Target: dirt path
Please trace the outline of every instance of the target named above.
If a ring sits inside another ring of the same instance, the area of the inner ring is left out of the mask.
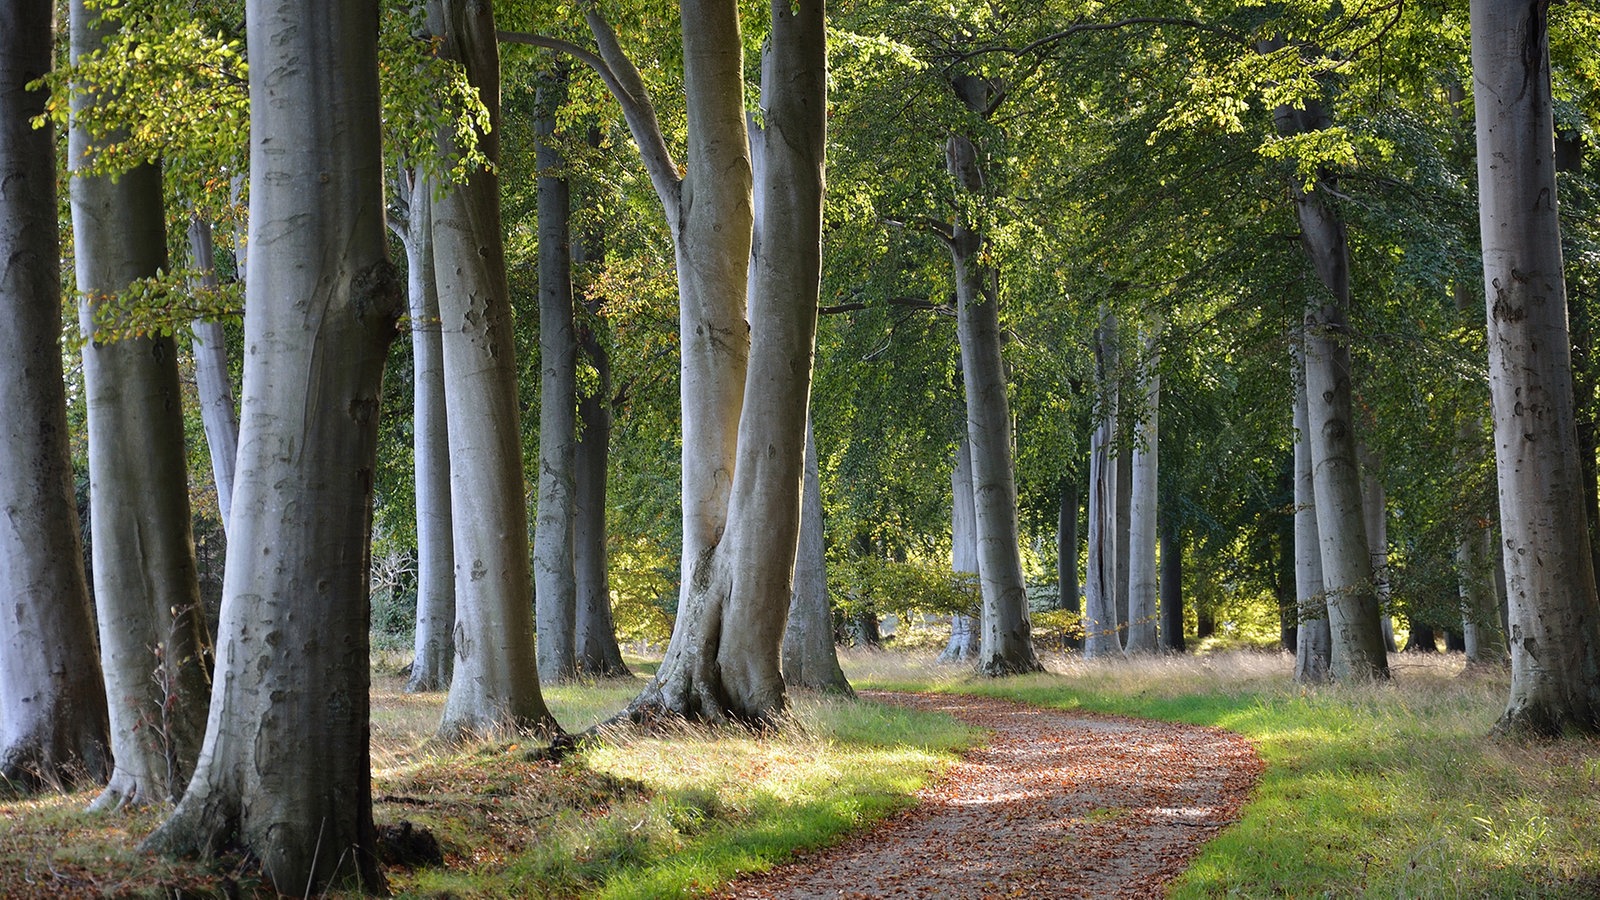
[[[736,900],[759,898],[842,898],[1137,897],[1163,896],[1165,884],[1183,870],[1205,840],[1236,819],[1262,768],[1257,754],[1245,738],[1215,729],[1037,708],[980,697],[868,693],[870,700],[945,713],[993,732],[987,744],[968,753],[941,780],[919,793],[920,805],[845,843],[759,876],[733,883],[722,896]]]

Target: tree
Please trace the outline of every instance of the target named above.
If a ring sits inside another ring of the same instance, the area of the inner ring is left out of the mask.
[[[377,893],[385,887],[375,854],[370,787],[368,589],[372,494],[382,369],[404,303],[385,251],[376,45],[378,8],[374,1],[271,3],[249,0],[246,11],[251,46],[251,275],[248,283],[239,463],[210,717],[196,773],[172,816],[147,839],[146,848],[168,853],[213,855],[232,845],[251,853],[280,892],[315,892],[328,885],[355,884]]]
[[[795,568],[793,593],[784,634],[782,654],[782,671],[786,686],[850,695],[854,693],[840,667],[834,641],[833,615],[828,600],[822,501],[815,441],[809,422],[806,433],[806,456],[799,538]]]
[[[1600,603],[1597,599],[1578,458],[1564,274],[1556,196],[1546,0],[1472,0],[1472,52],[1490,377],[1505,570],[1509,601],[1512,684],[1508,706],[1497,727],[1506,732],[1554,735],[1571,730],[1600,731]]]
[[[404,192],[404,214],[390,226],[400,236],[407,260],[408,304],[412,344],[413,403],[412,408],[413,461],[417,544],[417,601],[413,661],[405,690],[414,692],[448,689],[452,679],[455,651],[453,635],[456,611],[449,438],[441,322],[433,237],[433,205],[437,182],[425,169],[403,170],[399,189]]]
[[[533,549],[539,677],[545,683],[572,679],[578,672],[576,649],[577,588],[575,571],[577,347],[574,325],[570,192],[563,156],[555,144],[557,110],[566,96],[566,73],[559,70],[543,78],[537,93],[538,237],[540,411],[537,516]]]
[[[559,730],[539,691],[532,609],[533,582],[529,555],[511,309],[506,275],[496,165],[499,155],[500,116],[499,55],[492,7],[463,0],[431,0],[427,5],[430,32],[441,37],[440,56],[463,66],[489,115],[478,127],[477,147],[488,162],[473,169],[464,182],[448,188],[434,206],[434,248],[439,291],[451,469],[451,496],[456,576],[455,669],[440,727],[441,737],[452,738],[498,728]],[[440,130],[440,156],[455,158],[463,151],[455,134]]]
[[[169,333],[102,336],[96,325],[120,293],[168,267],[160,168],[148,163],[118,174],[93,171],[106,140],[76,116],[69,141],[70,188],[80,321],[84,337],[83,374],[88,420],[93,567],[101,652],[115,766],[109,783],[91,808],[171,802],[180,796],[194,766],[204,733],[209,674],[202,652],[206,643],[192,532],[176,342]],[[119,24],[78,0],[71,5],[71,45],[75,60],[94,53]],[[93,83],[76,83],[72,104],[77,111],[116,100]]]
[[[1100,419],[1091,437],[1088,518],[1088,574],[1086,585],[1084,654],[1088,659],[1122,655],[1123,650],[1116,609],[1117,482],[1115,356],[1116,319],[1108,311],[1096,335],[1096,355],[1099,362],[1099,380],[1102,387]]]
[[[1159,331],[1155,330],[1147,336],[1145,351],[1140,360],[1140,397],[1143,402],[1134,426],[1135,436],[1131,470],[1131,498],[1128,534],[1130,564],[1128,585],[1129,619],[1126,651],[1131,652],[1153,652],[1158,649],[1157,605],[1159,586],[1156,551],[1158,523],[1160,373],[1157,340]]]
[[[9,425],[0,446],[0,506],[9,523],[0,539],[0,581],[6,596],[0,615],[0,783],[34,786],[105,779],[111,768],[106,705],[94,643],[92,619],[73,492],[59,339],[61,330],[54,138],[51,124],[35,129],[31,122],[45,111],[46,92],[27,87],[51,71],[53,3],[24,0],[0,4],[0,186],[0,305],[8,325],[0,331],[0,414]]]
[[[976,517],[973,495],[972,461],[969,438],[958,438],[951,475],[952,500],[951,517],[951,570],[957,577],[978,575],[978,559]],[[978,623],[967,612],[954,612],[951,617],[951,637],[938,659],[953,662],[969,662],[977,659],[980,647]]]
[[[1294,541],[1297,626],[1295,680],[1301,683],[1319,683],[1328,680],[1332,646],[1322,574],[1321,544],[1318,533],[1309,423],[1309,407],[1302,371],[1302,350],[1297,343],[1295,351],[1295,393],[1294,420],[1296,433],[1294,448]]]

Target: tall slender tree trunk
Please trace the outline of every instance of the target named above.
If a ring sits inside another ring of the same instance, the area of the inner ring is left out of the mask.
[[[1303,347],[1297,343],[1295,352],[1294,461],[1294,525],[1295,587],[1298,611],[1295,680],[1300,683],[1322,683],[1331,677],[1332,638],[1322,571],[1322,553],[1318,530],[1309,420],[1309,409],[1304,378]]]
[[[1541,734],[1600,730],[1600,603],[1597,599],[1577,443],[1563,265],[1553,166],[1554,151],[1547,27],[1548,0],[1471,0],[1472,59],[1475,84],[1480,203],[1492,403],[1509,612],[1512,683],[1509,703],[1498,727],[1505,731]]]
[[[212,469],[219,510],[225,535],[230,514],[239,428],[237,409],[234,400],[224,327],[220,320],[195,320],[191,325],[195,380]],[[213,228],[211,222],[197,217],[191,221],[188,231],[191,256],[201,273],[199,281],[202,290],[215,290],[219,285],[214,264]]]
[[[597,677],[625,677],[629,675],[617,638],[608,580],[607,481],[612,426],[610,357],[602,314],[602,298],[594,297],[584,301],[589,316],[578,330],[579,351],[587,358],[595,373],[594,387],[579,399],[577,413],[580,426],[574,464],[574,568],[576,588],[575,650],[581,671]],[[574,244],[573,263],[579,270],[604,259],[604,243],[599,230]],[[598,145],[598,132],[591,131],[591,144]]]
[[[1114,377],[1114,343],[1115,319],[1107,311],[1097,335],[1096,344],[1101,392],[1101,420],[1091,435],[1088,516],[1088,545],[1084,624],[1084,654],[1087,659],[1122,655],[1122,644],[1117,623],[1115,582],[1116,560],[1116,419]]]
[[[576,413],[577,393],[576,376],[577,344],[574,326],[570,224],[570,193],[563,156],[553,143],[557,110],[565,102],[565,71],[543,81],[537,90],[539,111],[534,127],[537,139],[540,392],[538,500],[533,549],[539,677],[546,683],[573,679],[577,675],[576,634],[575,517]]]
[[[1311,191],[1291,184],[1304,247],[1322,286],[1308,301],[1304,324],[1304,365],[1318,535],[1322,551],[1322,570],[1332,644],[1330,672],[1337,681],[1387,678],[1388,670],[1378,599],[1363,520],[1362,489],[1354,428],[1348,315],[1349,301],[1349,265],[1347,231],[1342,217],[1328,205],[1328,191],[1334,187],[1331,174],[1324,173]],[[1277,115],[1280,131],[1287,135],[1323,130],[1331,125],[1320,105],[1309,101],[1304,109],[1279,108]]]
[[[1078,485],[1074,479],[1062,478],[1059,490],[1057,542],[1058,608],[1081,616],[1083,610],[1078,562],[1079,535],[1078,526],[1080,503]],[[1068,646],[1077,649],[1081,649],[1082,639],[1073,637],[1068,640]]]
[[[436,274],[438,282],[451,468],[451,498],[456,580],[455,665],[439,733],[446,740],[499,728],[559,730],[539,691],[532,609],[533,596],[510,295],[506,276],[496,171],[488,166],[472,172],[465,183],[448,188],[433,208]],[[499,160],[500,104],[498,48],[491,6],[466,0],[428,0],[429,30],[441,37],[440,56],[461,64],[490,113],[491,128],[478,136],[480,150],[494,164]],[[455,155],[452,137],[441,132],[440,152]]]
[[[137,279],[156,275],[167,263],[161,171],[155,165],[141,165],[116,177],[83,173],[103,145],[80,124],[80,117],[96,104],[113,100],[90,85],[75,85],[69,148],[70,187],[80,322],[84,336],[83,373],[88,418],[93,570],[114,767],[109,784],[90,807],[100,809],[177,800],[192,772],[204,732],[209,676],[202,654],[205,639],[191,521],[176,344],[172,336],[97,339],[96,314]],[[71,43],[74,60],[97,51],[117,27],[79,0],[71,4]]]
[[[1160,631],[1160,646],[1162,650],[1181,653],[1185,651],[1183,589],[1183,539],[1176,518],[1169,505],[1159,517],[1161,533],[1160,570],[1159,578],[1161,626]]]
[[[34,129],[31,121],[44,113],[46,93],[26,86],[51,71],[54,4],[41,0],[0,3],[0,274],[0,309],[6,324],[0,331],[0,416],[8,425],[0,446],[0,505],[8,525],[0,534],[0,704],[0,781],[26,786],[103,780],[111,770],[106,702],[96,650],[72,480],[60,343],[61,317],[54,133],[49,124]]]
[[[411,175],[404,243],[408,264],[408,304],[411,322],[413,391],[413,462],[417,540],[417,603],[412,666],[405,690],[412,692],[442,691],[450,686],[453,672],[456,611],[450,450],[440,309],[433,237],[433,199],[437,183],[419,170]]]
[[[1156,332],[1147,337],[1147,355],[1141,362],[1143,408],[1135,425],[1135,436],[1131,465],[1131,481],[1128,536],[1129,540],[1129,623],[1126,647],[1127,652],[1155,652],[1158,648],[1158,621],[1159,575],[1157,565],[1157,505],[1159,478],[1159,412],[1160,382]]]
[[[1357,456],[1362,472],[1362,493],[1363,519],[1374,585],[1380,611],[1380,626],[1387,653],[1397,652],[1392,617],[1388,611],[1391,596],[1389,574],[1387,514],[1387,494],[1382,481],[1380,464],[1376,456],[1363,444],[1357,444]]]
[[[978,556],[970,444],[964,434],[958,441],[953,455],[951,532],[952,538],[952,573],[959,576],[978,576]],[[977,659],[979,649],[979,629],[974,617],[957,611],[951,618],[951,637],[938,659],[947,662],[963,662]]]
[[[386,887],[376,859],[370,788],[368,563],[382,370],[404,302],[385,248],[376,45],[378,10],[374,0],[248,2],[246,13],[252,48],[251,272],[245,324],[246,354],[238,474],[210,718],[196,773],[173,814],[145,843],[166,853],[213,855],[231,845],[255,858],[278,891],[298,895],[344,884],[380,893]]]
[[[782,649],[782,671],[787,686],[853,695],[853,691],[840,667],[835,646],[832,615],[827,592],[823,515],[817,453],[813,430],[808,420],[806,432],[806,456],[799,539],[794,578],[794,586]]]

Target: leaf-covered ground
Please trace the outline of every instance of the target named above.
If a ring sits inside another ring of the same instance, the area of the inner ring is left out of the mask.
[[[843,845],[732,885],[725,898],[1052,897],[1157,897],[1210,837],[1235,819],[1261,773],[1262,761],[1245,738],[1218,729],[1030,707],[998,699],[957,695],[869,694],[880,701],[949,714],[994,735],[920,795],[920,805]]]

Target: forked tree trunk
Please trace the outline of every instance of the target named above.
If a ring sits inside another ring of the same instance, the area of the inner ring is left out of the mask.
[[[219,320],[195,320],[191,325],[194,374],[222,525],[226,536],[230,513],[238,440],[238,416],[233,394],[224,327]],[[214,291],[219,286],[214,264],[213,225],[207,220],[196,218],[191,221],[188,232],[191,256],[200,273],[200,288]]]
[[[1126,647],[1127,652],[1155,652],[1158,648],[1158,612],[1159,576],[1157,566],[1157,506],[1159,475],[1159,412],[1160,382],[1156,333],[1147,337],[1147,356],[1141,361],[1143,406],[1136,423],[1131,469],[1131,496],[1128,533],[1129,541],[1129,623]]]
[[[0,781],[26,787],[104,780],[111,768],[105,696],[97,658],[72,479],[61,355],[61,308],[54,135],[48,119],[37,130],[30,122],[43,114],[47,93],[25,87],[50,72],[54,5],[43,0],[0,3],[0,257],[0,396],[0,417],[8,424],[0,445],[0,503],[9,523],[0,535],[0,736]]]
[[[530,561],[513,328],[502,237],[497,174],[493,168],[480,168],[446,191],[434,206],[434,244],[439,296],[451,468],[451,497],[456,577],[455,666],[438,734],[447,740],[500,728],[559,730],[540,693],[533,626],[533,585]],[[498,49],[491,6],[466,0],[428,0],[429,29],[441,37],[440,56],[461,64],[490,113],[491,128],[478,136],[479,149],[493,164],[499,160],[500,104]],[[456,152],[450,135],[440,133],[440,151],[448,157]]]
[[[606,500],[609,453],[612,426],[610,354],[604,335],[600,298],[585,301],[591,318],[578,330],[579,348],[595,371],[595,386],[579,400],[577,412],[580,426],[575,458],[574,565],[576,592],[575,650],[582,673],[600,677],[629,677],[619,646],[609,591]],[[574,244],[573,260],[575,267],[591,261],[598,263],[604,256],[603,241],[596,235]],[[598,134],[591,132],[591,141],[597,143]]]
[[[1560,229],[1556,200],[1547,23],[1548,0],[1471,0],[1472,57],[1476,97],[1481,230],[1485,273],[1490,378],[1506,578],[1509,597],[1512,683],[1509,703],[1498,727],[1507,732],[1543,734],[1600,730],[1600,621],[1578,455]]]
[[[575,520],[576,386],[577,345],[574,326],[570,224],[570,191],[561,153],[552,145],[557,111],[565,99],[565,74],[539,84],[535,133],[537,138],[539,346],[540,388],[538,498],[533,550],[538,668],[542,683],[570,680],[577,675],[576,636]]]
[[[411,328],[413,367],[413,462],[417,541],[417,601],[412,668],[405,688],[409,692],[442,691],[450,686],[453,674],[456,603],[451,490],[451,467],[441,323],[433,237],[433,199],[436,182],[418,170],[411,175],[404,243],[408,264],[408,304]]]
[[[370,791],[368,562],[382,370],[404,300],[385,250],[376,45],[378,10],[373,0],[252,2],[246,8],[252,47],[251,270],[245,325],[246,354],[238,473],[210,715],[197,771],[173,815],[146,842],[146,847],[172,854],[214,855],[235,846],[254,858],[278,891],[298,895],[346,885],[380,893],[386,887],[377,863]]]
[[[1091,435],[1088,516],[1088,545],[1084,624],[1084,654],[1086,658],[1120,657],[1123,652],[1116,616],[1115,563],[1116,506],[1115,393],[1111,374],[1114,368],[1114,319],[1107,312],[1096,343],[1102,393],[1101,420]]]
[[[1296,600],[1298,611],[1295,680],[1300,683],[1322,683],[1330,678],[1332,640],[1322,573],[1321,544],[1318,533],[1307,394],[1303,376],[1303,350],[1297,344],[1295,356],[1294,535]]]
[[[205,638],[192,533],[176,343],[170,335],[101,340],[96,337],[96,316],[135,280],[156,275],[167,263],[161,171],[148,163],[114,177],[84,173],[104,142],[89,136],[79,119],[95,105],[114,99],[80,83],[73,94],[74,123],[69,140],[70,186],[80,327],[87,340],[82,351],[88,427],[93,571],[114,768],[109,783],[91,806],[92,810],[177,800],[193,770],[204,732],[209,676],[202,654]],[[79,0],[71,3],[71,45],[74,60],[97,51],[117,27]]]
[[[951,524],[952,546],[952,572],[959,576],[978,576],[978,557],[970,442],[965,435],[957,441],[952,470],[952,505]],[[943,662],[964,662],[977,659],[979,649],[979,626],[972,616],[956,611],[951,618],[951,637],[938,659]]]
[[[839,664],[834,638],[833,619],[827,591],[823,515],[817,453],[812,426],[808,420],[806,432],[806,456],[798,549],[795,566],[794,586],[783,643],[782,670],[786,685],[848,695],[854,694]]]

